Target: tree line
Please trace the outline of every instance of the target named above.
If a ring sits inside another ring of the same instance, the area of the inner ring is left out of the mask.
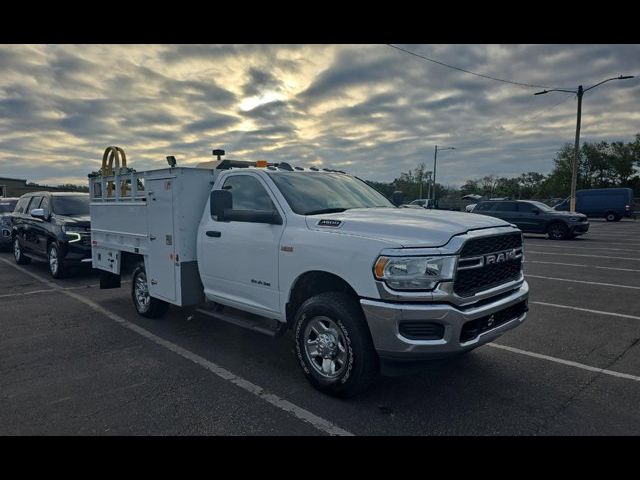
[[[554,167],[551,173],[528,172],[512,177],[489,175],[475,179],[469,179],[459,188],[451,188],[437,183],[438,198],[459,197],[469,194],[476,194],[488,197],[507,197],[517,199],[539,199],[566,198],[570,195],[572,164],[574,153],[574,146],[567,142],[556,154],[553,160]],[[623,187],[633,188],[635,197],[640,197],[640,132],[631,142],[586,142],[582,144],[579,153],[577,189]],[[366,182],[388,198],[392,197],[394,191],[402,191],[407,202],[420,197],[420,186],[422,182],[422,198],[427,198],[431,172],[426,172],[424,165],[419,165],[416,169],[401,173],[399,177],[390,182]]]

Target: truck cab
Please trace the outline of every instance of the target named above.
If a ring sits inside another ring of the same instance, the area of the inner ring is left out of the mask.
[[[284,163],[248,162],[242,165],[225,160],[207,168],[172,168],[90,179],[93,257],[94,267],[105,271],[103,287],[118,286],[123,256],[138,262],[132,277],[132,300],[139,315],[161,316],[170,304],[212,312],[211,316],[273,327],[279,332],[293,330],[297,360],[306,378],[322,392],[343,397],[354,395],[368,387],[379,373],[395,373],[417,362],[461,354],[488,342],[526,320],[528,288],[522,273],[523,245],[521,231],[503,220],[458,212],[430,211],[398,208],[360,179],[336,170],[295,167]],[[105,196],[110,181],[118,198]]]

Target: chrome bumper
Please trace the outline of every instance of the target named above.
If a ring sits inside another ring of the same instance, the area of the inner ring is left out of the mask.
[[[469,341],[461,342],[460,338],[463,325],[467,322],[485,317],[528,299],[528,284],[523,281],[520,286],[511,292],[501,295],[495,301],[485,300],[480,306],[458,307],[445,303],[395,303],[365,299],[360,300],[367,321],[370,329],[375,347],[381,358],[398,359],[442,358],[472,349],[489,342],[511,329],[521,324],[526,318],[526,312],[494,328],[485,331]],[[401,335],[398,324],[403,321],[420,321],[440,323],[444,326],[443,338],[436,340],[416,340],[407,338]]]

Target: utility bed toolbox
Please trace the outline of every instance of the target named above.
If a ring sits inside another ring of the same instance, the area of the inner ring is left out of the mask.
[[[89,178],[91,201],[90,205],[93,267],[119,275],[121,263],[120,251],[143,255],[151,295],[180,306],[197,304],[203,300],[203,290],[197,267],[196,250],[197,231],[201,219],[202,209],[212,188],[216,171],[211,169],[178,167],[141,172],[127,171],[121,174],[94,176]]]

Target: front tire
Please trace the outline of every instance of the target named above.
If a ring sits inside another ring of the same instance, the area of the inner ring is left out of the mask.
[[[568,238],[570,233],[568,227],[564,223],[560,222],[555,222],[548,226],[547,232],[548,238],[555,240],[563,240]]]
[[[138,314],[147,318],[158,318],[164,315],[167,311],[169,307],[168,303],[150,296],[145,268],[143,264],[138,264],[135,268],[132,275],[132,288],[131,292],[133,303]]]
[[[18,236],[15,236],[13,242],[13,249],[15,262],[19,265],[23,265],[28,264],[31,260],[30,258],[25,256],[22,250],[20,245]]]
[[[379,373],[379,360],[373,344],[367,324],[359,305],[355,299],[347,294],[337,292],[321,293],[305,301],[297,311],[294,326],[294,334],[298,361],[306,378],[315,388],[330,395],[344,398],[353,396],[369,388]]]
[[[54,279],[60,279],[65,277],[67,272],[65,267],[60,256],[60,252],[58,246],[53,242],[48,248],[47,252],[47,256],[49,268],[49,272]]]

